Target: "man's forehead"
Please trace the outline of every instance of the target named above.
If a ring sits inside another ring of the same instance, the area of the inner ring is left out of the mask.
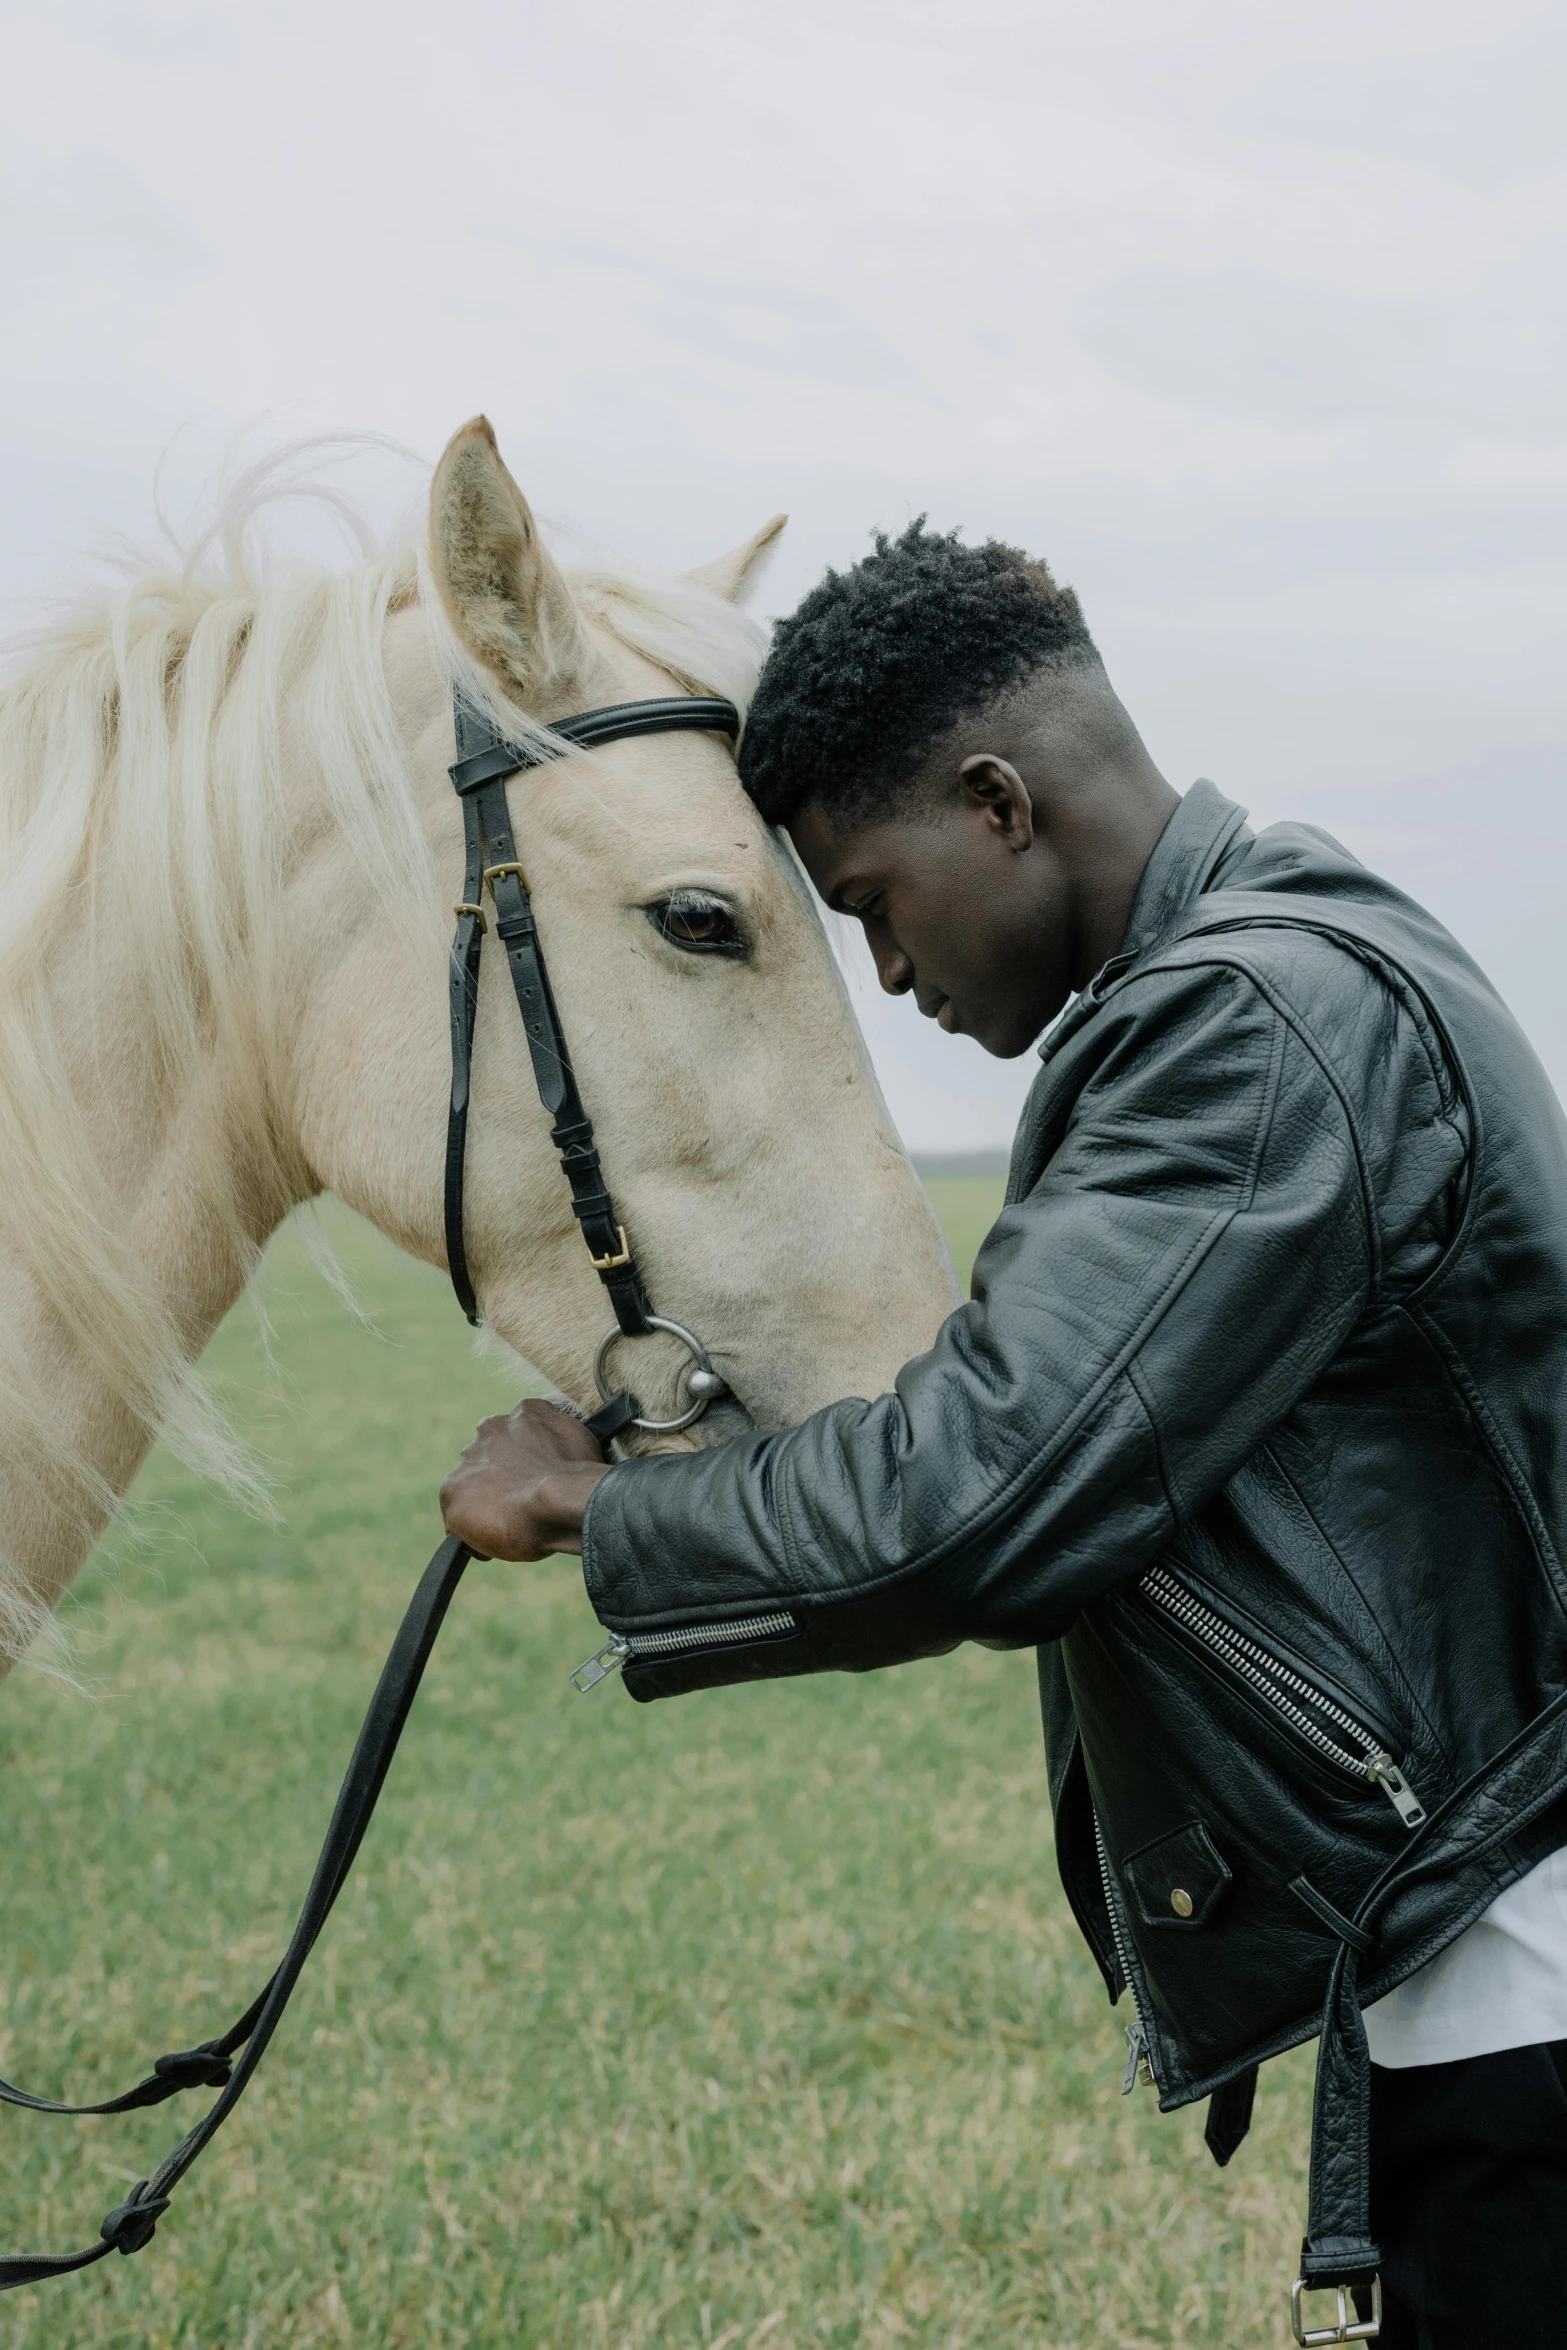
[[[898,825],[885,822],[864,826],[836,827],[815,800],[806,801],[788,825],[796,849],[819,894],[828,902],[848,883],[866,877],[886,862],[894,847]]]

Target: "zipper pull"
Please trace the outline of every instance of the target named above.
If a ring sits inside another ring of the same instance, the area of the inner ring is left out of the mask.
[[[577,1693],[584,1693],[622,1668],[631,1653],[630,1642],[620,1633],[611,1633],[604,1646],[572,1672],[570,1678]]]
[[[1378,1752],[1369,1759],[1366,1767],[1368,1780],[1380,1787],[1394,1807],[1405,1827],[1412,1830],[1423,1823],[1427,1816],[1425,1809],[1391,1756],[1384,1752]]]
[[[1130,2095],[1137,2086],[1154,2086],[1154,2079],[1142,2024],[1139,2020],[1124,2027],[1127,2052],[1126,2065],[1120,2093],[1123,2097]]]

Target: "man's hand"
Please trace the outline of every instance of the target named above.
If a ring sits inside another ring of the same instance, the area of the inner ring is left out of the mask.
[[[486,1419],[441,1488],[441,1506],[447,1531],[465,1542],[477,1556],[533,1562],[558,1552],[580,1553],[583,1514],[593,1486],[609,1471],[601,1447],[579,1420],[538,1399],[525,1399],[508,1416]]]

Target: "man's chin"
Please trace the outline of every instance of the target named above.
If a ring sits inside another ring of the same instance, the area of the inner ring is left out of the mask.
[[[944,1014],[942,1025],[952,1033],[961,1033],[971,1038],[991,1057],[1006,1060],[1018,1058],[1030,1050],[1047,1024],[1026,1025],[1015,1020],[1008,1022],[995,1018],[970,1020],[953,1013],[950,1023]]]
[[[1000,1059],[1015,1059],[1029,1050],[1055,1013],[1035,1019],[1036,1006],[1024,1014],[1015,1009],[1009,1014],[993,1004],[975,1009],[959,1007],[951,997],[941,1000],[933,1015],[936,1025],[947,1035],[968,1037],[990,1055]]]

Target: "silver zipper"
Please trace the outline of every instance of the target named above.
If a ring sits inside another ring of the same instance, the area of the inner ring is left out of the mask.
[[[786,1636],[798,1631],[798,1621],[792,1613],[779,1611],[744,1619],[643,1634],[610,1633],[604,1646],[571,1673],[572,1685],[582,1694],[624,1667],[627,1662],[637,1657],[695,1653],[718,1647]]]
[[[629,1642],[618,1633],[611,1633],[605,1645],[572,1672],[570,1680],[579,1693],[584,1693],[601,1681],[621,1669],[632,1652]]]
[[[1142,1579],[1139,1589],[1234,1671],[1320,1753],[1347,1774],[1382,1790],[1406,1828],[1412,1831],[1426,1820],[1426,1811],[1398,1765],[1376,1737],[1335,1702],[1216,1613],[1162,1566],[1155,1566]],[[1349,1752],[1326,1732],[1306,1706],[1345,1733],[1360,1752]]]
[[[1105,1900],[1118,1966],[1132,2004],[1134,2021],[1124,2026],[1127,2054],[1120,2094],[1129,2095],[1137,2085],[1155,2086],[1149,2038],[1142,2017],[1130,1961],[1129,1947],[1120,1918],[1117,1894],[1113,1882],[1097,1810],[1093,1814],[1095,1840]]]

